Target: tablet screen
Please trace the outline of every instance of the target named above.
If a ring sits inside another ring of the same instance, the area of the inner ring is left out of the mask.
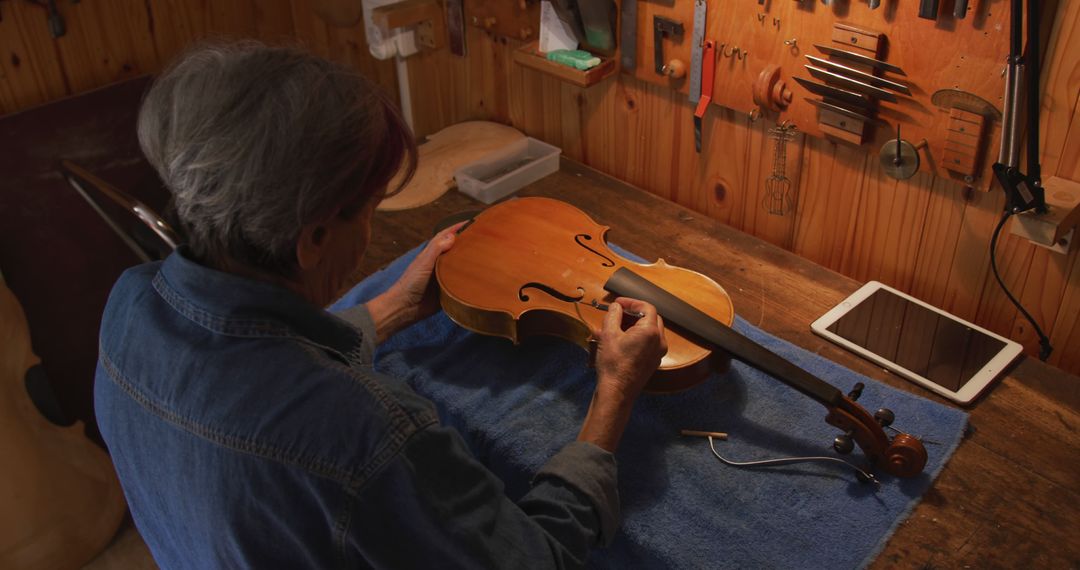
[[[971,328],[965,324],[912,302],[885,289],[878,289],[827,328],[831,332],[956,393],[1006,345],[1002,341]]]

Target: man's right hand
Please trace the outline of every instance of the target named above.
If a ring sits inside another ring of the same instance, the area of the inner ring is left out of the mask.
[[[619,298],[611,303],[598,337],[599,343],[596,356],[597,388],[578,439],[592,443],[610,452],[614,452],[628,421],[634,402],[651,376],[657,369],[667,349],[663,321],[652,305],[639,300]],[[623,330],[624,310],[643,314],[631,325]]]
[[[646,382],[658,368],[667,348],[663,321],[652,305],[642,301],[620,297],[611,303],[600,334],[595,364],[598,377],[598,390],[611,390],[633,401],[640,393]],[[623,331],[624,311],[643,315]]]

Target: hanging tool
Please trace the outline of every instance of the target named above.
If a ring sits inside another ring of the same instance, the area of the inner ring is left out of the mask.
[[[813,93],[825,97],[833,99],[846,104],[865,108],[870,105],[870,101],[866,96],[859,93],[842,89],[832,86],[814,82],[798,77],[794,77],[795,81]]]
[[[972,184],[979,174],[982,153],[986,137],[986,125],[993,121],[1001,119],[1001,113],[994,105],[974,94],[956,89],[945,89],[934,92],[930,100],[934,105],[949,110],[949,120],[946,127],[946,140],[941,162],[944,168],[963,177],[965,183]]]
[[[927,145],[925,140],[921,141],[918,145],[914,145],[908,141],[902,139],[900,135],[900,124],[897,123],[897,137],[883,145],[879,153],[880,164],[887,175],[898,180],[904,180],[912,177],[920,168],[920,157],[918,151]]]
[[[968,9],[969,0],[955,0],[954,9],[954,17],[958,19],[965,19]]]
[[[804,65],[811,75],[820,80],[835,83],[848,89],[868,95],[884,101],[893,102],[897,101],[896,97],[890,92],[863,82],[819,68],[809,65]]]
[[[997,120],[1002,119],[1002,113],[991,103],[972,93],[956,89],[942,89],[932,93],[931,102],[936,106],[948,109],[957,108]]]
[[[459,56],[465,56],[466,52],[464,23],[463,0],[446,0],[446,18],[449,41],[449,47],[452,54]]]
[[[682,23],[660,16],[654,16],[653,20],[654,26],[654,70],[659,75],[666,75],[677,78],[682,76],[677,66],[668,67],[665,62],[663,54],[663,39],[666,37],[673,39],[681,39],[684,34],[684,28]],[[680,61],[678,63],[684,68],[684,66]],[[678,62],[673,60],[672,63]]]
[[[918,13],[918,17],[925,19],[936,20],[939,8],[939,0],[920,0],[920,4]]]
[[[892,72],[901,75],[907,75],[901,68],[883,61],[857,53],[846,50],[815,44],[815,48],[827,55],[865,65],[888,72]]]
[[[763,200],[763,206],[769,214],[782,216],[793,210],[793,201],[791,195],[791,181],[786,176],[786,143],[793,138],[797,129],[787,120],[768,131],[775,141],[773,173],[765,181],[766,194]]]
[[[910,96],[911,92],[908,86],[901,83],[872,75],[850,67],[811,55],[806,55],[806,58],[816,65],[864,82],[870,85],[893,90],[904,94]]]
[[[689,90],[689,101],[694,104],[698,102],[702,89],[701,78],[705,28],[706,22],[707,4],[706,0],[695,0],[694,7],[691,50],[691,72]]]
[[[695,149],[700,154],[702,145],[702,128],[703,118],[712,99],[716,56],[715,55],[714,42],[710,40],[705,40],[702,50],[703,68],[701,93],[694,116]]]
[[[621,62],[623,69],[633,71],[636,67],[637,12],[637,0],[623,0],[621,7],[621,39],[620,43],[621,55]]]
[[[861,112],[843,107],[825,100],[806,99],[806,101],[820,108],[840,114],[853,119],[877,123],[883,123],[883,121],[874,117],[869,115],[867,111]]]

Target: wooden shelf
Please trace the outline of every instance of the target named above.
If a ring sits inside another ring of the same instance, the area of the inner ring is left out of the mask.
[[[514,51],[513,58],[516,63],[556,77],[561,80],[583,87],[588,87],[615,73],[616,68],[615,59],[597,55],[601,60],[600,64],[590,69],[582,71],[575,68],[547,60],[544,54],[538,50],[538,42],[534,41]]]

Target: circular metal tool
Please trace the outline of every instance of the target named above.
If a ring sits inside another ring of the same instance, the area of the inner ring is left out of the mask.
[[[920,158],[918,149],[925,145],[925,141],[917,146],[900,138],[900,128],[898,124],[897,129],[897,137],[885,143],[878,154],[882,168],[887,175],[899,180],[904,180],[910,178],[920,169]]]
[[[885,173],[891,177],[902,180],[910,178],[918,171],[920,164],[919,154],[915,146],[908,141],[893,139],[884,144],[879,153],[880,162]]]

